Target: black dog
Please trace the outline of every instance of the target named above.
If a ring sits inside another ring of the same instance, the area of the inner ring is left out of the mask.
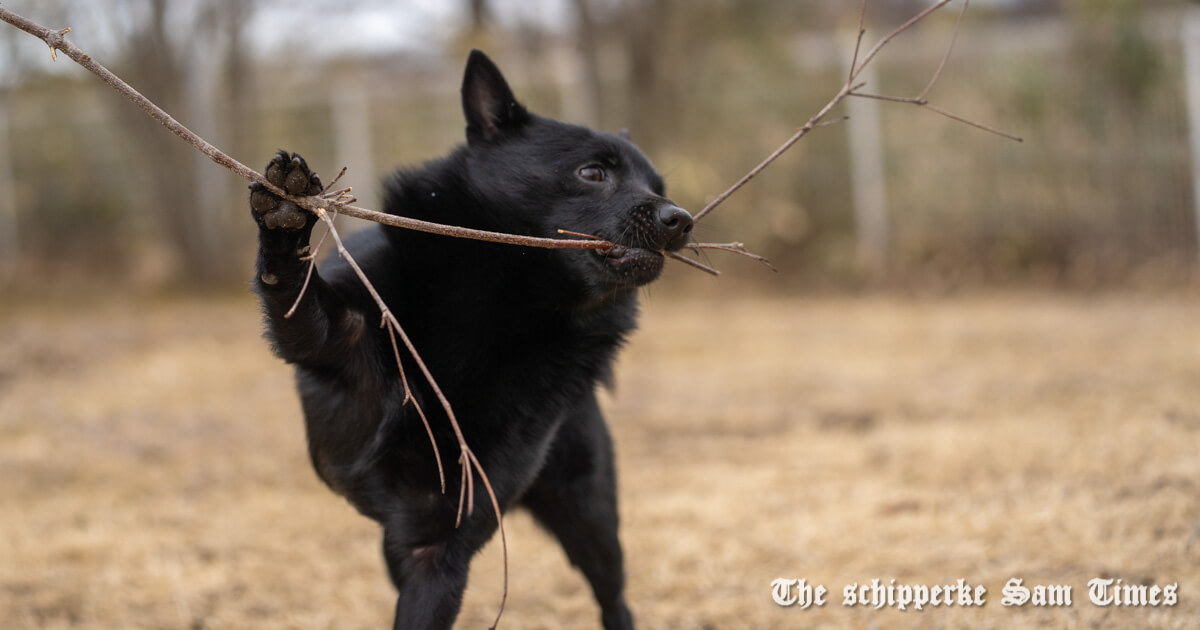
[[[666,251],[680,250],[690,238],[692,217],[664,197],[663,182],[642,153],[625,139],[534,115],[519,104],[496,66],[478,50],[468,60],[462,89],[467,141],[447,157],[392,175],[386,182],[386,212],[438,222],[524,235],[558,237],[558,228],[598,236],[617,245],[607,250],[552,250],[479,242],[379,226],[358,233],[346,244],[414,342],[454,408],[467,441],[489,475],[502,509],[523,505],[560,541],[570,561],[584,573],[600,606],[606,630],[633,628],[625,600],[611,439],[595,398],[596,385],[608,379],[614,356],[635,324],[637,289],[660,275]],[[383,528],[383,552],[398,594],[395,628],[450,628],[458,614],[472,556],[495,533],[498,524],[482,486],[475,493],[474,514],[455,527],[460,482],[457,443],[435,397],[411,362],[404,365],[416,399],[428,415],[446,471],[448,492],[441,492],[432,445],[421,420],[405,395],[387,335],[377,326],[379,310],[345,263],[333,258],[314,276],[293,317],[283,317],[299,293],[307,270],[306,253],[315,217],[254,184],[249,200],[261,233],[256,288],[262,300],[275,353],[295,366],[313,466],[322,480]],[[267,179],[297,195],[318,193],[322,185],[300,157],[280,151],[267,167]]]

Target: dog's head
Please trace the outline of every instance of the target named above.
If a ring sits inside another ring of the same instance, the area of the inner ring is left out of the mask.
[[[561,255],[570,273],[596,296],[629,289],[651,282],[659,276],[664,264],[664,253],[681,250],[691,239],[692,217],[664,196],[664,183],[647,158],[626,138],[530,114],[516,99],[496,65],[483,52],[472,51],[467,64],[462,89],[462,102],[467,124],[467,161],[473,193],[517,223],[502,226],[535,236],[560,237],[559,229],[598,237],[614,244],[610,249],[564,251]]]

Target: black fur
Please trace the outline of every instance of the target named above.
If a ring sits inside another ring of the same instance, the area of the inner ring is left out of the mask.
[[[468,59],[462,94],[468,141],[444,158],[393,174],[385,183],[386,212],[444,223],[526,235],[558,237],[558,228],[599,236],[619,245],[608,251],[558,251],[478,242],[373,225],[346,243],[412,339],[453,406],[468,442],[488,473],[503,509],[523,504],[561,544],[592,585],[606,630],[633,628],[624,598],[612,445],[595,397],[596,385],[608,378],[614,356],[635,324],[637,288],[659,276],[664,252],[677,250],[690,239],[691,217],[664,197],[663,182],[640,151],[626,139],[537,116],[519,105],[497,67],[477,50]],[[265,309],[269,337],[277,354],[295,366],[312,462],[322,481],[383,527],[383,549],[389,573],[398,590],[395,628],[450,628],[458,612],[471,558],[498,528],[486,493],[477,485],[473,515],[454,528],[459,486],[458,447],[440,405],[410,359],[403,366],[419,402],[428,415],[446,471],[448,492],[440,492],[433,450],[421,421],[405,398],[387,335],[379,329],[379,311],[345,263],[333,257],[314,275],[295,315],[285,318],[304,280],[312,216],[255,184],[250,195],[253,216],[261,228],[256,287]],[[314,194],[322,186],[302,158],[280,151],[267,168],[267,178],[296,194]]]

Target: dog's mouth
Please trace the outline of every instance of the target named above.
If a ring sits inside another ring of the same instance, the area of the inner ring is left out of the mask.
[[[663,252],[635,246],[615,244],[612,247],[596,250],[594,254],[612,279],[618,284],[633,286],[641,286],[653,281],[661,274],[664,264]]]
[[[602,267],[609,282],[618,286],[642,286],[655,280],[661,275],[667,253],[680,250],[691,240],[692,218],[686,211],[665,200],[637,204],[630,210],[622,228],[622,237],[618,239],[608,237],[609,246],[593,251],[594,260]],[[606,237],[601,232],[598,237]]]

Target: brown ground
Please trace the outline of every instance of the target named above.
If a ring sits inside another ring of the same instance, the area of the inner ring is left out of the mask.
[[[622,358],[616,395],[605,399],[618,445],[631,604],[643,628],[964,627],[1196,628],[1200,610],[1200,298],[1192,297],[976,297],[924,302],[893,298],[675,299],[651,294],[643,328]],[[383,628],[390,622],[392,595],[378,555],[378,529],[318,484],[309,468],[289,372],[260,341],[257,308],[249,298],[60,307],[0,307],[0,600],[3,628]],[[502,628],[595,628],[596,612],[582,580],[525,515],[508,517],[512,580]],[[842,607],[842,586],[875,578],[933,585],[961,578],[989,588],[985,609],[869,610]],[[1086,582],[1098,575],[1180,586],[1175,608],[1103,609],[1087,602]],[[501,564],[494,544],[476,561],[460,627],[486,628],[499,600]],[[1071,608],[1014,610],[1000,605],[1000,590],[1010,577],[1074,586]],[[803,611],[772,604],[770,582],[778,577],[808,578],[832,590],[825,608]]]

